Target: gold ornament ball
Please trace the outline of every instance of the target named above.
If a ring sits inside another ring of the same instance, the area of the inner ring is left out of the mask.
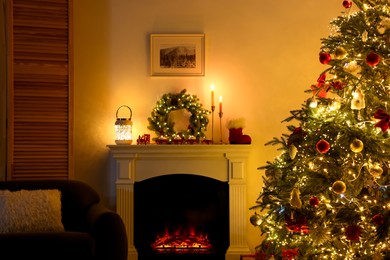
[[[346,190],[346,186],[344,182],[342,181],[337,181],[335,182],[334,182],[332,186],[332,190],[337,194],[341,194],[345,192]]]
[[[338,47],[338,49],[337,47],[335,51],[334,55],[335,53],[335,58],[338,59],[344,59],[347,55],[347,51],[342,47]]]
[[[260,226],[262,221],[261,220],[261,216],[256,213],[250,217],[250,221],[253,226]]]
[[[383,171],[383,170],[379,163],[377,163],[373,164],[373,165],[369,167],[369,173],[374,177],[378,177],[382,175]]]
[[[350,145],[350,149],[355,153],[360,153],[363,149],[364,147],[364,143],[360,140],[359,139],[355,139]]]

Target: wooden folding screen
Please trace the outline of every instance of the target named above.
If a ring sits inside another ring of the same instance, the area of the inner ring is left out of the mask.
[[[4,180],[6,175],[6,131],[6,116],[7,118],[6,111],[7,98],[6,85],[6,47],[6,24],[5,5],[2,3],[0,7],[0,68],[0,180]],[[4,0],[0,0],[0,2],[3,1],[4,3]]]
[[[72,9],[71,0],[8,0],[7,4],[8,14],[8,99],[9,103],[8,120],[7,179],[67,179],[72,171],[72,80],[71,17]]]

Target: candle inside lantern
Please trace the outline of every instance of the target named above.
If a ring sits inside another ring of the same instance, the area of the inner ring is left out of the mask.
[[[213,108],[214,104],[214,85],[211,85],[211,105]]]
[[[222,113],[222,96],[220,96],[219,99],[219,113]]]

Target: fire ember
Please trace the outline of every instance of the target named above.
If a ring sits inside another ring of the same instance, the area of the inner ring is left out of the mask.
[[[201,233],[197,233],[194,228],[182,229],[180,228],[173,232],[169,232],[166,228],[164,234],[158,235],[155,241],[152,245],[153,250],[162,253],[210,253],[212,250],[212,246],[208,238],[207,234]]]

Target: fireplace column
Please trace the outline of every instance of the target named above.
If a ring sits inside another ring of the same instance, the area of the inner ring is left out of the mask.
[[[126,229],[128,241],[128,260],[138,260],[138,254],[134,244],[134,193],[135,171],[135,162],[136,154],[132,155],[126,154],[128,155],[122,156],[116,155],[116,208],[117,212],[122,218],[124,222]]]
[[[246,229],[247,217],[246,213],[248,209],[246,203],[246,157],[241,153],[226,153],[225,155],[229,163],[228,175],[229,181],[229,212],[230,222],[229,224],[230,244],[225,257],[226,260],[236,260],[240,259],[240,255],[249,254],[250,252],[247,242]]]
[[[229,183],[229,234],[230,244],[225,257],[226,260],[239,260],[241,254],[249,254],[250,252],[247,242],[246,230],[247,228],[246,179],[246,162],[250,149],[251,145],[108,145],[115,160],[116,188],[116,206],[118,214],[122,217],[125,225],[128,239],[128,260],[138,260],[138,254],[134,244],[134,182],[163,175],[183,173],[200,175],[209,177]]]

